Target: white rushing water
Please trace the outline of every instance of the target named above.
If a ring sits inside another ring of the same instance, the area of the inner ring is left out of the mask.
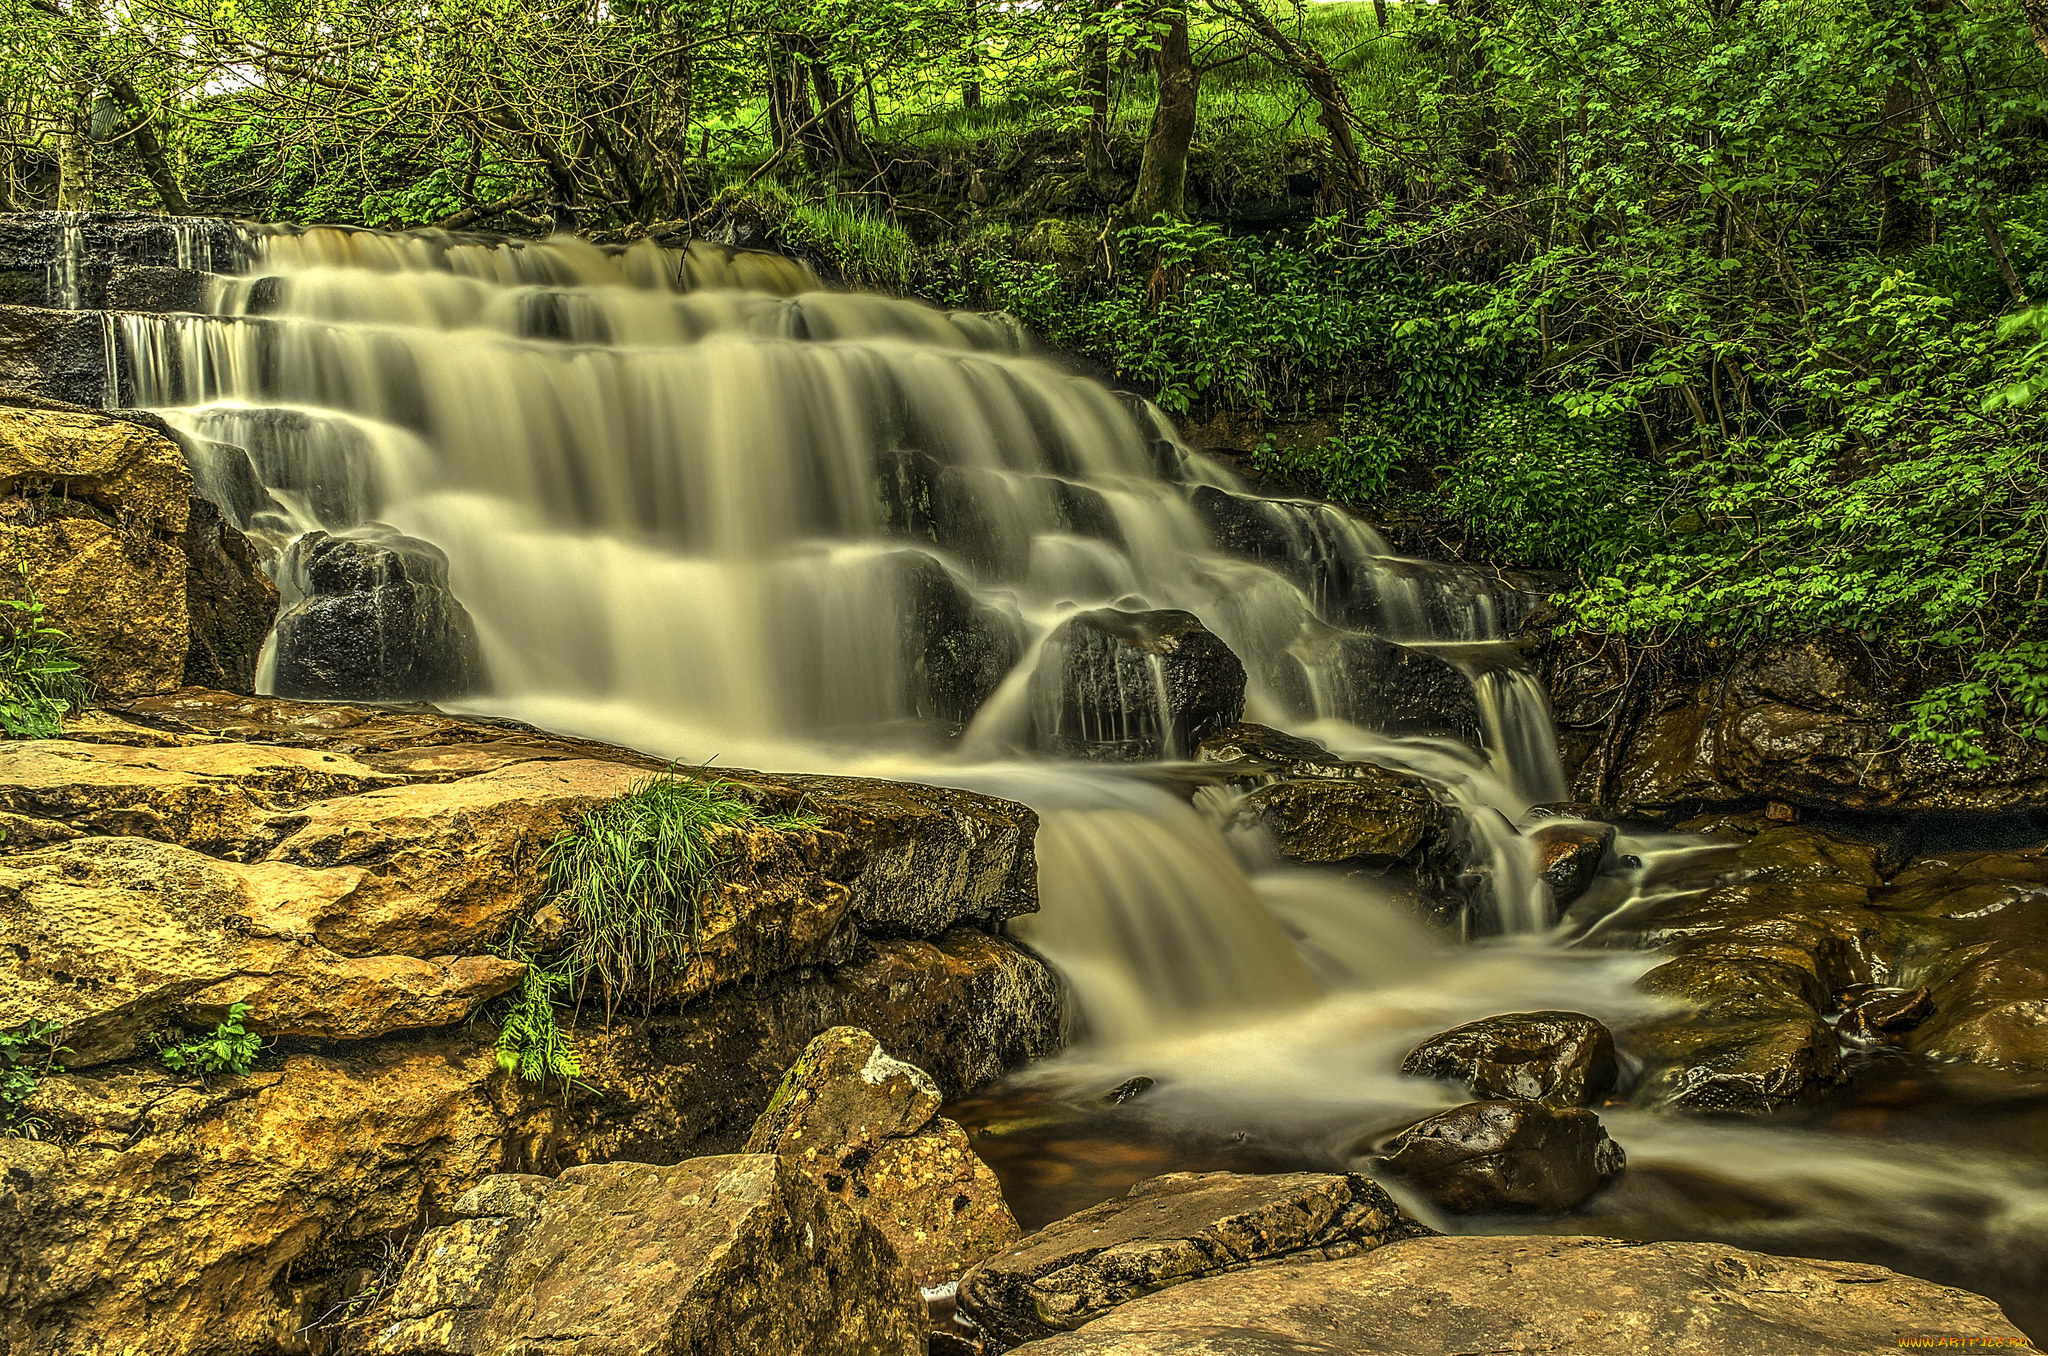
[[[474,620],[490,685],[465,704],[694,761],[884,771],[1011,791],[1042,809],[1046,908],[1030,935],[1066,972],[1099,1030],[1125,1032],[1219,1019],[1248,1007],[1305,1001],[1330,983],[1330,959],[1304,960],[1302,931],[1186,801],[1119,775],[1035,757],[1052,736],[1112,742],[1166,729],[1163,671],[1118,669],[1099,728],[1062,726],[1060,625],[1103,607],[1191,611],[1245,664],[1246,718],[1284,727],[1314,726],[1337,744],[1429,776],[1474,819],[1504,926],[1533,931],[1550,919],[1530,853],[1502,816],[1564,793],[1542,693],[1502,643],[1500,602],[1463,572],[1396,558],[1369,528],[1323,505],[1229,497],[1285,555],[1259,562],[1219,550],[1192,494],[1238,495],[1235,477],[1184,447],[1158,413],[1036,355],[1010,320],[825,289],[788,260],[710,247],[602,249],[580,240],[500,244],[334,230],[260,236],[250,272],[218,283],[209,314],[123,317],[137,402],[159,409],[188,439],[201,487],[277,559],[301,533],[407,534],[446,552],[450,587]],[[923,663],[920,605],[935,593],[972,618],[1009,671],[973,712],[951,712]],[[1434,673],[1485,747],[1424,736],[1441,693],[1394,703],[1381,690],[1392,660]],[[949,714],[973,718],[950,754],[938,736]]]

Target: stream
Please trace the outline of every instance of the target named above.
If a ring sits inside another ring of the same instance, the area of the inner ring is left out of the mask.
[[[1015,798],[1038,810],[1041,911],[1011,926],[1069,985],[1078,1027],[1071,1049],[956,1107],[1028,1229],[1172,1169],[1357,1168],[1390,1133],[1465,1098],[1398,1072],[1404,1053],[1429,1033],[1494,1013],[1563,1007],[1624,1026],[1657,1002],[1634,987],[1655,956],[1579,943],[1599,919],[1562,931],[1520,819],[1567,794],[1543,692],[1507,642],[1525,600],[1459,568],[1400,558],[1367,526],[1319,503],[1261,498],[1181,442],[1163,415],[1052,362],[1010,320],[823,288],[798,263],[709,246],[536,244],[318,229],[252,234],[246,272],[217,282],[206,315],[124,315],[120,338],[137,399],[180,431],[204,493],[258,544],[290,607],[305,596],[308,535],[430,545],[446,556],[446,589],[472,622],[484,682],[441,703],[701,764],[847,773],[942,783]],[[1837,1093],[1764,1119],[1607,1108],[1601,1116],[1630,1159],[1619,1183],[1566,1220],[1423,1217],[1441,1229],[1714,1239],[1768,1251],[1868,1260],[1991,1294],[2029,1331],[2048,1332],[2048,1168],[2048,1102],[2027,1085],[1877,1051]],[[1178,724],[1181,698],[1161,663],[1088,667],[1072,624],[1103,612],[1189,612],[1243,664],[1244,718],[1423,779],[1466,827],[1472,874],[1456,929],[1429,922],[1434,884],[1408,872],[1342,874],[1291,866],[1238,820]],[[1680,834],[1625,829],[1597,908],[1620,913],[1703,892],[1725,871],[1724,847]],[[1279,544],[1257,558],[1218,545],[1218,513]],[[295,671],[282,631],[264,662],[273,691]]]

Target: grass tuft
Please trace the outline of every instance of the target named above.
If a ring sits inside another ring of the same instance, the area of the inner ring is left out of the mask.
[[[723,882],[727,863],[717,840],[720,830],[757,826],[792,832],[820,827],[818,819],[806,814],[765,815],[726,783],[662,775],[645,780],[617,799],[585,813],[548,848],[549,890],[569,914],[575,936],[566,960],[580,999],[595,981],[607,1020],[631,994],[652,992],[665,968],[688,965],[695,954],[700,904],[705,893]]]
[[[68,634],[47,622],[44,604],[31,585],[26,562],[19,564],[23,596],[18,599],[0,599],[0,732],[11,738],[49,738],[62,734],[62,716],[91,699],[92,691],[78,646]]]

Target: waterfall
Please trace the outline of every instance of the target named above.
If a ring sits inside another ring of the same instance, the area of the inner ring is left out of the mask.
[[[1368,527],[1325,505],[1251,497],[1229,472],[1183,445],[1163,416],[1035,353],[1014,320],[829,289],[792,261],[695,242],[685,249],[310,229],[255,237],[245,271],[214,285],[210,313],[120,317],[132,390],[182,434],[199,485],[279,568],[301,540],[415,538],[446,554],[448,588],[472,617],[488,686],[462,704],[698,761],[797,761],[1016,790],[1041,808],[1044,913],[1024,927],[1076,986],[1092,1026],[1114,1032],[1301,1000],[1327,984],[1341,941],[1304,950],[1305,919],[1332,916],[1316,889],[1251,879],[1212,824],[1166,791],[1083,767],[1036,764],[1057,721],[1045,706],[1067,659],[1062,626],[1095,611],[1191,613],[1243,663],[1246,719],[1317,732],[1432,780],[1476,822],[1503,922],[1526,931],[1548,925],[1532,858],[1501,816],[1563,794],[1543,695],[1506,649],[1501,601],[1468,573],[1396,557]],[[1107,744],[1165,731],[1168,675],[1151,660],[1118,669],[1096,705],[1112,717],[1082,738]],[[180,236],[180,261],[213,262]]]

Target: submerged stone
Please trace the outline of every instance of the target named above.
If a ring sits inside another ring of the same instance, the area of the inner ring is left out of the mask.
[[[1576,1209],[1623,1170],[1626,1156],[1591,1111],[1515,1101],[1480,1101],[1432,1117],[1399,1134],[1375,1163],[1441,1207],[1463,1215],[1523,1211],[1558,1215]]]

